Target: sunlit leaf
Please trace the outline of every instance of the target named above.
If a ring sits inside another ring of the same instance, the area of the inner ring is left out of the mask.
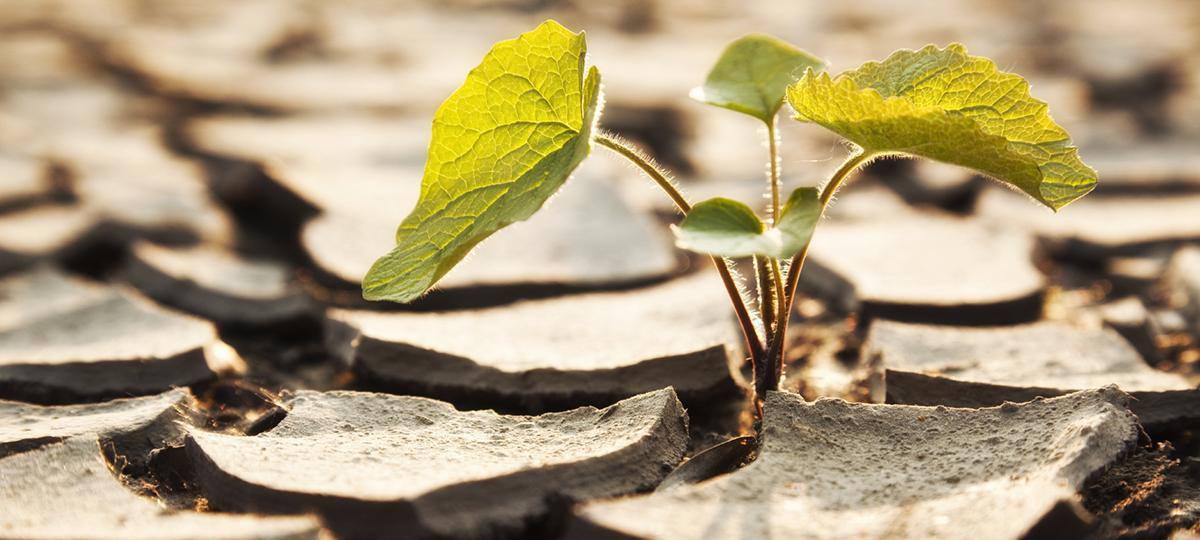
[[[1020,76],[999,71],[990,59],[968,55],[964,47],[954,43],[942,50],[930,45],[918,51],[899,51],[880,63],[869,63],[831,79],[828,75],[809,72],[787,90],[787,98],[799,119],[820,124],[872,153],[891,153],[913,155],[967,167],[1011,184],[1055,210],[1092,191],[1097,179],[1096,172],[1082,162],[1066,131],[1051,119],[1045,103],[1030,97],[1028,83]]]
[[[825,62],[779,39],[764,34],[750,34],[734,41],[726,48],[708,75],[705,83],[692,91],[692,97],[701,102],[737,111],[771,122],[781,106],[787,86],[795,81],[809,69],[819,71],[825,67]]]
[[[678,245],[682,248],[705,254],[727,257],[744,257],[759,255],[783,259],[792,257],[807,244],[820,217],[821,209],[816,188],[799,188],[793,192],[784,206],[777,227],[766,228],[751,208],[741,202],[724,198],[713,198],[695,205],[680,224],[674,228]]]
[[[583,33],[574,34],[552,20],[515,39],[498,43],[469,74],[464,84],[441,105],[435,116],[429,152],[417,206],[400,225],[396,235],[397,246],[375,263],[362,282],[365,299],[408,302],[420,296],[465,256],[477,243],[509,224],[529,218],[554,194],[591,150],[591,133],[600,100],[600,75],[593,66],[584,76],[586,45]]]

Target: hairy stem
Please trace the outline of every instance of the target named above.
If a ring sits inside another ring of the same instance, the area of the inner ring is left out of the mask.
[[[637,166],[663,189],[681,212],[685,214],[691,210],[691,205],[671,181],[669,177],[648,159],[642,156],[640,152],[628,146],[613,136],[597,132],[593,138],[595,142],[621,155]],[[744,299],[729,267],[729,263],[724,258],[712,257],[711,258],[723,282],[729,296],[746,341],[748,351],[754,364],[759,362],[764,352],[763,346]]]
[[[764,336],[769,342],[775,323],[775,315],[777,311],[777,301],[780,287],[776,287],[772,275],[772,258],[757,255],[754,259],[755,272],[757,280],[758,298]]]
[[[773,117],[771,121],[766,123],[767,127],[768,144],[769,152],[769,180],[771,187],[771,216],[773,225],[779,222],[781,202],[780,201],[780,168],[778,152],[778,136],[776,130],[776,119]]]
[[[772,335],[776,311],[779,305],[784,299],[778,261],[767,257],[759,257],[755,260],[758,277],[759,303],[762,314],[764,334],[769,342]],[[769,153],[768,176],[771,195],[770,212],[772,225],[778,224],[781,208],[780,189],[781,191],[780,163],[778,147],[777,121],[774,117],[766,123]]]
[[[755,385],[756,397],[760,404],[765,397],[768,390],[774,390],[778,388],[782,375],[786,332],[798,282],[812,239],[794,256],[788,269],[786,283],[783,288],[783,300],[779,305],[779,312],[776,317],[776,330],[770,337],[765,357],[768,368],[756,371]],[[843,163],[821,190],[820,201],[822,214],[829,204],[837,190],[849,175],[876,155],[872,153],[858,150]]]
[[[754,259],[757,278],[758,297],[764,336],[768,343],[775,342],[775,335],[785,327],[781,326],[777,317],[782,303],[785,299],[780,270],[779,261],[773,258],[759,256]],[[781,186],[777,126],[777,119],[773,117],[765,123],[768,142],[768,157],[767,178],[770,188],[771,197],[769,210],[772,227],[778,224],[781,211]],[[757,389],[759,381],[768,381],[779,378],[771,375],[775,369],[770,356],[765,355],[754,363],[752,373]],[[756,399],[756,411],[761,420],[761,401]]]
[[[783,288],[782,277],[782,271],[780,266],[780,262],[775,258],[770,259],[771,267],[771,275],[774,287],[778,294],[782,295]]]
[[[648,159],[642,156],[639,151],[628,146],[622,141],[610,135],[602,133],[596,133],[593,138],[595,142],[621,155],[636,165],[662,188],[681,212],[685,214],[690,211],[691,205],[682,194],[674,185],[667,175]]]

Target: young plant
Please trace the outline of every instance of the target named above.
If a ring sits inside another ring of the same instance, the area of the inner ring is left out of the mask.
[[[963,45],[906,50],[833,77],[823,72],[824,62],[773,37],[751,34],[730,44],[693,97],[699,101],[753,116],[766,124],[770,202],[763,218],[745,204],[719,197],[691,205],[668,175],[634,148],[596,128],[603,104],[599,70],[586,67],[585,34],[571,32],[552,20],[515,39],[498,43],[468,75],[464,84],[442,104],[435,115],[429,154],[416,207],[398,228],[395,248],[376,262],[362,282],[365,299],[410,302],[425,293],[478,243],[508,224],[529,218],[563,184],[596,143],[630,160],[665,191],[685,217],[673,229],[680,247],[711,256],[732,302],[753,368],[756,405],[781,382],[787,326],[810,241],[823,212],[846,179],[867,162],[881,156],[922,157],[969,168],[1011,185],[1055,211],[1091,191],[1097,174],[1080,160],[1068,134],[1049,117],[1046,104],[1029,96],[1029,85],[1019,76],[999,71],[991,60],[968,55]],[[786,97],[798,121],[817,123],[849,141],[851,153],[821,188],[799,187],[782,202],[776,117]],[[755,318],[731,271],[732,258],[753,258],[757,297]]]

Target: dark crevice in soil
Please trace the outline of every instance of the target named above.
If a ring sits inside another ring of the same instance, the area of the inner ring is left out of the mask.
[[[699,452],[736,437],[752,435],[753,407],[750,394],[748,390],[736,395],[726,396],[720,399],[705,401],[703,406],[693,406],[687,410],[689,421],[689,444],[685,456],[690,457]]]
[[[670,489],[678,486],[697,483],[718,476],[731,473],[743,467],[756,459],[759,447],[758,439],[748,436],[738,436],[697,452],[667,475],[659,485],[658,490]]]
[[[94,69],[106,75],[128,90],[140,95],[157,97],[166,101],[164,110],[178,111],[182,110],[203,113],[233,112],[263,116],[275,116],[283,113],[284,111],[256,104],[227,101],[214,101],[180,92],[168,92],[156,85],[153,80],[137,70],[125,65],[117,58],[106,44],[87,35],[64,29],[54,29],[57,33],[72,45],[77,54]]]
[[[1075,501],[1060,501],[1028,531],[1020,538],[1024,540],[1057,540],[1071,538],[1085,538],[1098,529],[1098,521],[1085,510]]]
[[[0,399],[12,400],[41,405],[65,405],[95,403],[99,403],[116,399],[138,397],[152,394],[158,392],[135,392],[127,390],[115,390],[83,394],[65,388],[24,380],[0,381]]]
[[[204,410],[190,407],[177,407],[166,411],[155,421],[141,428],[126,432],[114,432],[100,437],[98,443],[100,454],[116,478],[130,490],[142,496],[157,499],[169,509],[202,510],[203,506],[190,475],[186,462],[179,459],[182,448],[183,432],[180,422],[188,425],[199,426],[207,423]]]
[[[212,431],[244,435],[263,432],[278,424],[287,413],[281,404],[282,400],[280,396],[264,388],[240,379],[225,378],[192,388],[196,396],[198,409],[197,426]]]
[[[1175,64],[1163,64],[1148,67],[1135,75],[1119,78],[1090,77],[1086,79],[1089,87],[1093,107],[1097,109],[1122,110],[1132,114],[1142,132],[1151,135],[1166,134],[1170,129],[1170,116],[1163,106],[1169,98],[1183,88],[1185,75]]]
[[[482,386],[471,388],[452,386],[411,379],[386,379],[377,375],[362,363],[354,363],[354,377],[348,389],[399,395],[420,396],[448,402],[460,410],[494,410],[502,414],[530,415],[569,410],[584,406],[604,408],[630,396],[627,392],[593,392],[586,389],[560,394],[529,395],[524,393],[514,393],[511,389]],[[690,412],[706,417],[712,415],[714,419],[712,430],[722,434],[721,440],[737,432],[735,419],[742,411],[744,397],[740,389],[732,383],[680,397]],[[444,356],[444,362],[470,362],[451,356]]]
[[[1043,294],[1036,294],[1000,303],[985,305],[968,305],[946,306],[894,304],[881,302],[862,302],[859,318],[863,323],[860,328],[867,329],[869,321],[877,318],[903,322],[935,324],[951,324],[959,326],[1005,326],[1033,322],[1040,318],[1044,301]]]
[[[232,216],[237,227],[234,247],[237,251],[261,257],[265,255],[288,263],[294,266],[301,266],[308,262],[300,241],[300,234],[304,223],[321,213],[317,208],[272,180],[258,163],[208,154],[197,150],[182,132],[177,124],[164,133],[165,144],[169,149],[182,157],[196,161],[204,168],[210,193]]]
[[[323,321],[313,317],[303,317],[267,327],[258,327],[254,328],[222,325],[218,326],[220,338],[249,360],[268,363],[276,367],[285,368],[300,365],[319,363],[328,360],[328,354],[325,349]]]
[[[179,510],[206,511],[210,509],[198,486],[194,469],[183,445],[183,432],[171,421],[161,421],[143,429],[100,438],[99,450],[114,475],[130,490],[142,496],[159,500],[167,508]],[[211,431],[250,436],[267,431],[283,420],[287,413],[279,403],[280,398],[271,392],[241,380],[227,378],[193,386],[192,390],[197,399],[191,408],[173,411],[186,424]]]
[[[1090,479],[1083,489],[1083,504],[1089,511],[1105,517],[1099,537],[1130,539],[1167,539],[1174,530],[1194,528],[1200,521],[1200,460],[1188,456],[1178,457],[1169,442],[1154,446],[1138,448],[1122,461]]]
[[[200,511],[206,510],[207,505],[200,493],[194,478],[194,473],[182,447],[178,442],[151,450],[142,466],[132,467],[128,464],[129,456],[125,454],[111,441],[101,441],[101,453],[118,480],[132,491],[142,496],[156,499],[169,509]]]
[[[37,437],[9,443],[0,446],[0,459],[13,455],[38,449],[45,446],[61,442],[65,439],[61,437]]]

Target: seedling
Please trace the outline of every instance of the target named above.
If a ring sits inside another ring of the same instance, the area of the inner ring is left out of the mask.
[[[673,229],[680,247],[711,256],[729,294],[753,366],[756,404],[780,384],[789,317],[813,232],[839,187],[861,166],[881,156],[921,157],[965,167],[1007,183],[1055,211],[1091,191],[1097,174],[1080,160],[1068,134],[1049,117],[1046,104],[1031,97],[1025,79],[999,70],[989,59],[968,55],[962,44],[898,51],[881,62],[871,62],[832,78],[822,71],[826,63],[782,41],[765,35],[748,35],[730,44],[693,97],[702,102],[753,116],[766,124],[770,202],[763,218],[743,203],[719,197],[692,205],[663,170],[625,142],[596,128],[603,104],[599,70],[586,66],[586,38],[550,20],[515,39],[498,43],[437,111],[419,201],[397,231],[395,248],[376,262],[362,282],[365,299],[410,302],[425,293],[478,243],[509,224],[529,218],[554,194],[597,143],[628,159],[660,186],[685,216]],[[786,99],[798,121],[817,123],[846,139],[852,148],[846,160],[820,188],[799,187],[782,201],[777,115]],[[731,269],[735,258],[753,259],[757,302],[744,299]]]

